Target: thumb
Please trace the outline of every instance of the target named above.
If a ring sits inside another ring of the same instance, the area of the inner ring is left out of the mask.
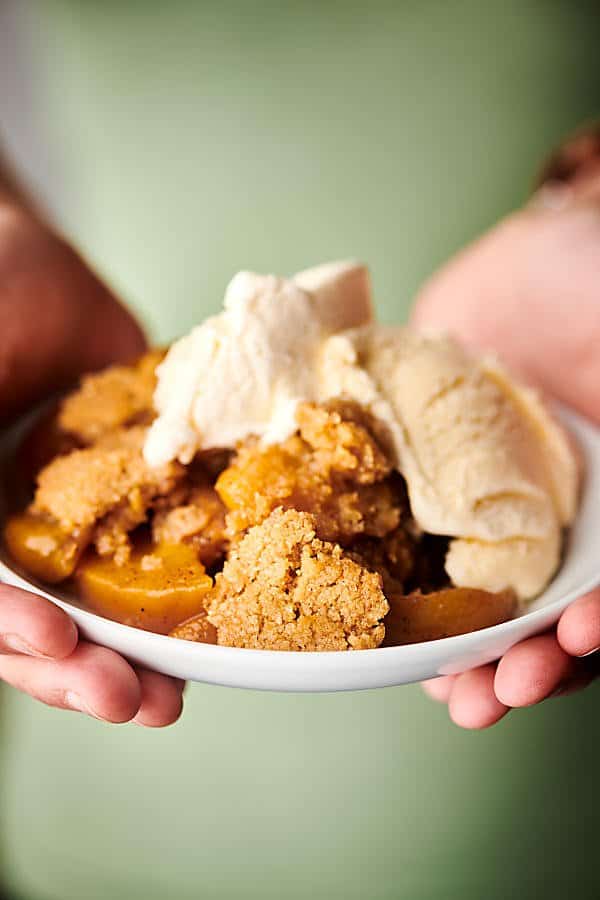
[[[555,154],[542,174],[541,188],[529,206],[513,214],[449,262],[422,288],[413,313],[413,322],[421,327],[440,329],[453,333],[466,344],[499,352],[512,367],[588,417],[600,423],[600,237],[600,128],[578,134]]]
[[[29,213],[10,204],[0,206],[0,419],[6,419],[72,381],[83,371],[96,369],[113,362],[124,360],[141,352],[146,344],[143,334],[133,318],[90,270],[72,248]]]
[[[474,348],[498,352],[510,366],[557,398],[593,420],[600,422],[600,245],[600,202],[592,199],[578,199],[560,208],[531,206],[509,217],[443,267],[423,288],[417,300],[412,319],[419,327],[447,331]]]

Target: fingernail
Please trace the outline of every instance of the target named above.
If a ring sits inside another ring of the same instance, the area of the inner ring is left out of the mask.
[[[600,652],[600,645],[598,646],[597,646],[593,649],[585,653],[580,655],[579,658],[585,658],[591,656],[596,653]]]
[[[21,637],[15,634],[7,634],[2,636],[2,642],[11,650],[17,653],[43,658],[50,658],[45,655],[22,639]]]
[[[529,203],[531,207],[547,210],[560,210],[569,205],[573,198],[573,192],[568,184],[557,182],[550,182],[540,187],[531,197]]]
[[[75,692],[71,691],[67,691],[65,695],[65,703],[68,708],[72,710],[81,712],[91,716],[102,721],[102,717],[89,707],[87,703]]]

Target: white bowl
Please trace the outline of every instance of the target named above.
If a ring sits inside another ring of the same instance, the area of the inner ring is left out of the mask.
[[[563,565],[548,589],[529,606],[527,612],[508,622],[472,633],[424,643],[362,651],[301,653],[230,648],[175,639],[120,624],[87,611],[70,594],[45,587],[27,576],[14,565],[4,550],[0,550],[0,580],[46,597],[68,612],[85,638],[116,650],[132,661],[166,674],[189,680],[260,690],[319,692],[368,689],[404,684],[447,674],[455,674],[497,659],[516,643],[546,629],[557,621],[562,611],[579,596],[600,584],[600,430],[573,412],[564,412],[562,416],[579,443],[585,460],[585,480],[578,517],[570,535]],[[5,433],[0,444],[0,462],[9,460],[32,417]],[[0,517],[4,518],[6,507],[4,487],[0,485]]]

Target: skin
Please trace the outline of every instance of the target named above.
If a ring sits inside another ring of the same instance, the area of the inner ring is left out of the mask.
[[[541,189],[528,207],[510,216],[452,260],[425,285],[414,308],[413,321],[417,326],[449,332],[476,349],[495,350],[513,369],[600,425],[600,170],[596,159],[576,174],[568,184],[553,184]],[[450,716],[457,725],[472,729],[486,728],[499,720],[512,708],[531,706],[553,696],[563,696],[589,684],[600,671],[600,589],[570,605],[553,631],[527,640],[509,650],[497,665],[490,665],[456,676],[435,679],[422,686],[431,699],[447,704]]]
[[[144,350],[145,339],[137,324],[70,246],[40,219],[0,163],[0,388],[0,419],[4,424],[48,394],[72,382],[81,373],[132,357]],[[25,591],[0,584],[0,679],[51,706],[82,712],[111,723],[132,722],[149,727],[161,727],[175,722],[181,713],[183,683],[129,664],[115,652],[79,639],[76,626],[64,612],[45,599]]]

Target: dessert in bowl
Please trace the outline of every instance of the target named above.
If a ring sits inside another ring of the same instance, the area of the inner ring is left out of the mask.
[[[517,383],[495,360],[473,358],[450,339],[374,324],[367,269],[355,263],[333,263],[285,279],[240,272],[227,288],[224,313],[204,322],[164,353],[154,350],[133,363],[88,376],[31,430],[15,454],[15,483],[32,493],[6,520],[4,537],[12,583],[29,582],[70,609],[85,632],[148,664],[177,675],[259,687],[297,687],[296,681],[268,684],[268,673],[249,680],[225,673],[228,662],[236,671],[236,650],[252,651],[258,670],[272,658],[319,658],[322,671],[335,672],[340,651],[374,651],[347,656],[365,659],[345,681],[332,676],[324,688],[395,683],[394,676],[377,677],[366,658],[404,651],[408,660],[425,641],[440,646],[484,629],[511,637],[511,625],[544,590],[560,566],[565,537],[577,514],[580,470],[567,433],[534,391]],[[397,676],[402,680],[437,674],[436,667]],[[293,661],[289,669],[301,683],[301,663]],[[203,661],[195,671],[191,652]],[[355,674],[370,667],[371,679]]]

